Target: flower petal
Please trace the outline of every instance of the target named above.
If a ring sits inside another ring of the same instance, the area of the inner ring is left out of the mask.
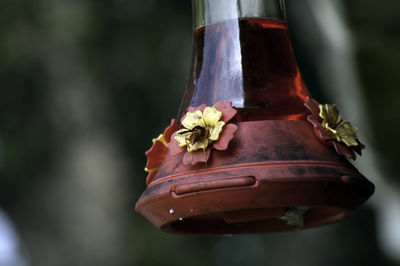
[[[211,106],[213,107],[206,107],[203,112],[203,119],[206,125],[206,126],[213,127],[215,126],[217,122],[221,119],[222,115],[222,112],[218,111],[215,106]]]
[[[164,146],[167,146],[167,142],[164,136],[164,134],[160,134],[157,138],[152,139],[152,140],[153,143],[158,142],[162,142],[160,143],[164,144]]]
[[[216,110],[218,110],[222,112],[222,122],[223,120],[226,124],[228,122],[236,115],[237,111],[237,110],[232,107],[232,103],[231,101],[227,102],[220,101],[213,105],[218,109]]]
[[[146,166],[147,169],[151,169],[159,167],[168,153],[168,147],[166,147],[163,143],[159,141],[155,141],[150,149],[145,153],[147,157],[147,161]]]
[[[356,156],[352,149],[338,142],[334,141],[330,141],[333,145],[336,151],[339,155],[343,155],[350,159],[356,160]]]
[[[174,140],[177,141],[179,147],[183,147],[187,145],[188,141],[187,142],[188,137],[187,135],[191,133],[186,131],[189,131],[186,129],[180,129],[182,130],[178,130],[173,136],[174,136]],[[183,133],[186,132],[188,133]]]
[[[327,128],[327,126],[331,127],[331,128],[336,126],[342,119],[340,115],[339,111],[336,107],[336,105],[327,104],[321,105],[320,103],[319,108],[320,110],[319,115],[324,121],[322,122],[325,128]]]
[[[187,113],[188,112],[194,112],[198,110],[199,110],[203,112],[204,110],[207,106],[206,104],[203,104],[197,107],[195,107],[189,106],[188,109]],[[186,118],[186,114],[181,118],[180,122],[182,123],[182,121]]]
[[[201,150],[195,151],[190,153],[190,152],[185,153],[183,160],[184,165],[189,165],[189,164],[193,165],[198,163],[201,162],[207,162],[210,156],[211,150],[212,149],[206,149],[205,151]]]
[[[328,135],[327,137],[326,131],[319,122],[314,119],[315,117],[311,115],[310,114],[307,118],[307,119],[313,126],[313,128],[314,132],[318,139],[319,139],[322,141],[326,141],[330,139]]]
[[[320,110],[319,109],[319,105],[320,105],[315,99],[308,97],[307,96],[307,100],[304,104],[306,107],[311,113],[314,118],[315,116],[315,120],[319,120],[321,119],[318,114],[319,114]]]
[[[364,149],[365,149],[366,146],[363,144],[357,139],[358,145],[354,147],[352,147],[355,152],[361,156],[362,155],[361,151]]]
[[[171,141],[168,143],[168,147],[170,151],[171,155],[173,155],[173,156],[181,153],[185,151],[186,149],[182,147],[179,146],[177,140],[176,142],[175,137],[177,133],[178,132],[174,132],[171,137]]]
[[[201,111],[199,110],[194,111],[196,112],[189,112],[187,113],[185,118],[182,122],[182,125],[186,128],[190,130],[197,126],[204,127],[205,127],[205,124],[203,120],[203,115]]]
[[[197,107],[195,107],[189,106],[188,108],[188,112],[196,112],[194,111],[199,110],[203,112],[207,106],[206,104],[203,104]]]
[[[324,130],[323,130],[326,135],[327,136],[331,139],[336,139],[337,137],[337,130],[334,129],[330,127],[328,123],[325,123],[321,125],[323,126]]]
[[[171,136],[173,133],[179,129],[177,124],[176,119],[172,119],[171,122],[171,124],[165,129],[163,133],[164,133],[164,137],[167,143],[169,143],[171,140]]]
[[[208,140],[203,140],[205,141],[198,141],[194,143],[193,144],[189,143],[187,148],[188,152],[192,152],[198,150],[205,150],[209,144]]]
[[[219,138],[219,136],[225,124],[223,121],[220,121],[216,123],[214,127],[210,130],[210,134],[209,139],[213,141],[217,141]]]
[[[225,125],[224,129],[221,133],[219,137],[218,141],[214,142],[213,147],[218,150],[225,150],[228,148],[229,142],[234,138],[234,134],[237,130],[239,128],[235,125],[231,123],[226,125]]]
[[[342,121],[337,127],[337,131],[336,136],[337,140],[344,143],[345,144],[350,147],[352,146],[356,146],[358,145],[356,133],[358,129],[351,124],[350,122],[346,121]]]
[[[149,185],[152,181],[156,175],[158,171],[154,171],[150,173],[149,173],[146,178],[146,185]]]

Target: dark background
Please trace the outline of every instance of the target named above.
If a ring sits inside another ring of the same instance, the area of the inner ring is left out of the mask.
[[[376,195],[352,217],[338,224],[315,229],[288,233],[224,237],[188,237],[163,234],[134,211],[134,203],[145,188],[144,153],[151,144],[151,139],[159,134],[176,114],[187,82],[191,55],[191,1],[81,0],[1,0],[0,8],[0,206],[13,224],[19,237],[18,246],[14,251],[23,258],[20,265],[296,265],[399,265],[400,243],[390,242],[383,228],[394,228],[391,236],[399,236],[400,201],[396,196],[400,190],[398,157],[400,129],[400,113],[398,109],[400,76],[400,2],[396,0],[377,1],[369,0],[343,0],[339,6],[340,22],[345,24],[351,47],[342,47],[354,67],[354,79],[358,81],[357,99],[353,98],[352,88],[330,88],[330,78],[341,80],[341,74],[320,67],[321,61],[330,64],[329,49],[335,49],[335,41],[324,40],[324,30],[320,30],[307,9],[308,4],[318,6],[318,2],[340,2],[331,0],[300,1],[288,0],[288,20],[295,50],[305,79],[315,97],[340,104],[347,110],[362,110],[363,125],[368,156],[360,158],[360,170],[377,185]],[[323,61],[322,50],[314,48],[327,47],[328,55]],[[0,248],[0,266],[5,255]],[[340,95],[332,100],[330,94]]]

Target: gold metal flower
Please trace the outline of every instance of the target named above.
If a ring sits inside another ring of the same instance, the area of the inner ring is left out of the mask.
[[[186,146],[188,152],[192,152],[200,149],[205,150],[210,144],[219,139],[219,136],[226,122],[220,120],[222,116],[222,112],[217,110],[215,106],[211,107],[206,107],[203,112],[201,110],[197,110],[193,112],[188,112],[182,122],[183,128],[177,132],[174,138],[178,143],[179,147],[183,147]]]
[[[232,107],[232,102],[228,101],[228,102],[219,101],[211,107],[206,106],[206,103],[196,107],[189,106],[188,111],[181,119],[181,123],[183,128],[173,133],[171,137],[171,141],[168,144],[171,156],[175,156],[185,152],[183,159],[183,165],[194,165],[201,162],[207,163],[208,159],[210,158],[211,150],[223,151],[228,149],[229,143],[234,139],[234,135],[238,128],[235,124],[229,123],[237,113],[236,109]]]
[[[319,104],[319,115],[322,119],[321,125],[326,129],[326,132],[329,137],[343,143],[349,147],[353,146],[357,146],[360,144],[357,140],[357,136],[356,134],[358,129],[349,122],[345,120],[343,120],[338,110],[335,105],[327,104]]]
[[[304,104],[311,114],[307,116],[307,120],[312,124],[315,135],[322,143],[329,146],[333,146],[338,154],[343,155],[350,159],[356,160],[355,152],[361,156],[361,152],[365,147],[358,139],[356,135],[357,129],[350,122],[343,120],[338,110],[335,105],[326,104],[324,105],[319,104],[316,100],[308,97],[306,102]]]

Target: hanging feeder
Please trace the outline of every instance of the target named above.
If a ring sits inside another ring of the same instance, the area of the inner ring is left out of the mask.
[[[355,159],[364,147],[355,134],[357,130],[350,122],[343,119],[335,105],[319,104],[309,93],[299,71],[288,35],[283,0],[256,0],[252,1],[236,0],[193,0],[194,18],[194,38],[193,59],[190,80],[177,117],[158,138],[153,140],[153,145],[147,153],[147,188],[136,204],[136,210],[164,232],[180,234],[209,234],[213,235],[273,232],[310,228],[339,221],[349,216],[373,194],[374,186],[347,159]]]

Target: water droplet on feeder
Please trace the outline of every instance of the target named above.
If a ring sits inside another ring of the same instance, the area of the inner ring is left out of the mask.
[[[175,211],[171,208],[169,211],[170,214],[173,214]]]

